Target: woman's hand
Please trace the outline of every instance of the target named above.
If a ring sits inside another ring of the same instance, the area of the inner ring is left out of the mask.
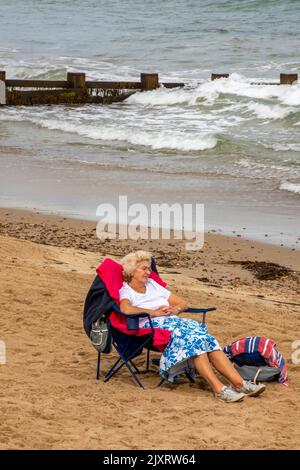
[[[175,306],[171,307],[167,307],[168,309],[168,311],[170,315],[175,315],[173,314],[177,315],[183,310],[181,306]]]
[[[187,310],[188,306],[185,301],[176,295],[171,293],[171,294],[168,300],[170,307],[169,307],[171,310],[170,314],[174,314],[178,315],[178,314]]]
[[[169,316],[170,314],[170,307],[168,306],[162,306],[157,309],[152,311],[151,314],[152,317],[163,316]]]
[[[151,316],[155,317],[158,316],[164,316],[177,315],[182,311],[186,309],[179,305],[171,307],[172,306],[163,306],[153,311],[152,310]]]

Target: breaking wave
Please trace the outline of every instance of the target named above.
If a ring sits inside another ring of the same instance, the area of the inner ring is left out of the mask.
[[[283,182],[280,187],[280,190],[285,190],[296,194],[300,194],[300,184],[293,183],[287,182]]]

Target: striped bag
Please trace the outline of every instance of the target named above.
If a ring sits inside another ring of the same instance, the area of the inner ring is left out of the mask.
[[[276,347],[276,343],[269,338],[257,336],[248,336],[240,339],[225,347],[223,350],[227,357],[240,368],[244,366],[256,367],[261,370],[265,367],[277,369],[278,382],[288,387],[287,367],[284,359]]]

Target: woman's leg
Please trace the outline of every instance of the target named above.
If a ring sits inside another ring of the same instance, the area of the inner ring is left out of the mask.
[[[217,377],[214,372],[211,366],[210,362],[206,353],[205,353],[198,356],[194,357],[194,363],[196,368],[199,373],[209,384],[212,388],[212,389],[215,394],[219,394],[224,385]]]
[[[227,379],[228,379],[235,388],[240,388],[243,384],[243,379],[240,375],[236,370],[231,362],[228,358],[223,351],[214,351],[209,353],[208,354],[208,358],[216,369]]]

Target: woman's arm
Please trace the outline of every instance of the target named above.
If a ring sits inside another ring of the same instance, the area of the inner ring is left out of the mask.
[[[137,307],[132,306],[131,302],[127,299],[122,299],[120,302],[120,308],[122,312],[128,315],[133,315],[141,313],[148,313],[151,317],[169,315],[168,311],[169,307],[165,306],[163,306],[157,309],[153,310]]]
[[[178,314],[186,310],[188,307],[187,303],[181,298],[172,293],[168,299],[168,301],[170,305],[169,312],[172,313]]]

